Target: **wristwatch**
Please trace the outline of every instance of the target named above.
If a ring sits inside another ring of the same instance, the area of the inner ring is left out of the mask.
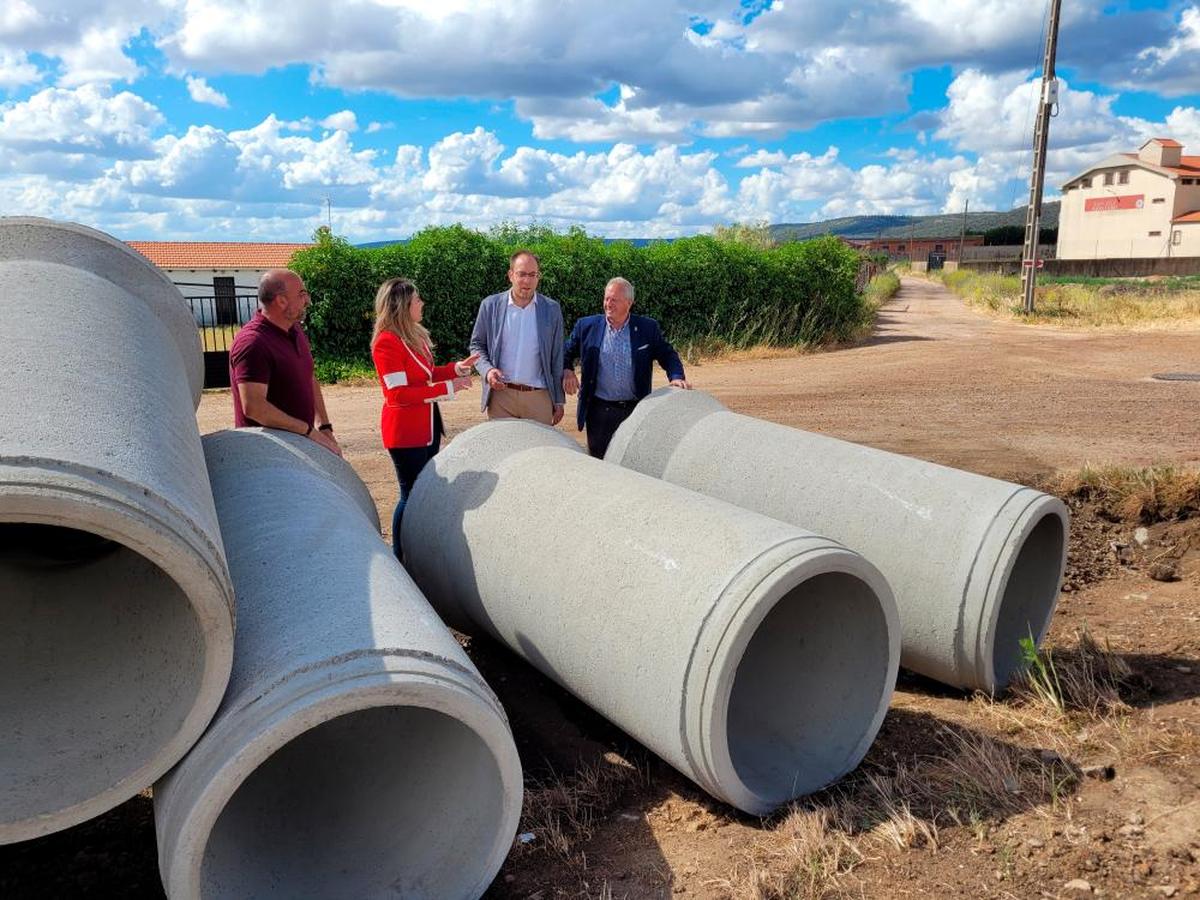
[[[323,431],[332,431],[333,427],[332,423],[327,422],[319,426],[318,430]]]

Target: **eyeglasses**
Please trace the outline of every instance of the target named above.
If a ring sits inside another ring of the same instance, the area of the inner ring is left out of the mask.
[[[535,271],[531,272],[525,271],[514,271],[514,276],[520,278],[534,278],[539,276],[541,272]]]

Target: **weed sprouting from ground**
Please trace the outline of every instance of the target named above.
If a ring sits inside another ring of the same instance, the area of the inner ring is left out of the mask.
[[[1107,645],[1101,646],[1086,628],[1076,632],[1076,645],[1066,648],[1037,650],[1030,638],[1022,641],[1027,667],[1014,683],[1012,691],[1015,700],[1036,707],[1043,707],[1051,716],[1068,717],[1079,715],[1093,720],[1128,712],[1129,708],[1121,698],[1120,691],[1132,674],[1128,664]]]

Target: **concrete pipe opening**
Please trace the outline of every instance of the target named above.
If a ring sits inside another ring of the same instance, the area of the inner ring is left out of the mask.
[[[891,693],[897,664],[895,636],[890,634],[888,617],[874,588],[856,576],[845,572],[828,572],[809,578],[783,595],[757,626],[737,666],[728,706],[727,729],[730,762],[743,785],[771,807],[829,784],[857,764],[879,727]]]
[[[17,839],[34,835],[81,820],[112,805],[107,799],[115,790],[118,800],[145,786],[169,760],[160,760],[192,713],[203,688],[206,654],[204,633],[186,593],[158,564],[109,536],[78,529],[26,522],[0,523],[0,684],[10,702],[0,703],[0,772],[4,772],[3,819],[15,825]],[[132,777],[135,786],[121,787],[121,781]]]
[[[464,847],[484,855],[500,835],[511,834],[500,768],[486,740],[462,721],[433,709],[409,706],[383,706],[353,711],[321,723],[282,746],[239,785],[220,814],[206,844],[201,869],[202,894],[206,897],[394,897],[443,898],[472,896],[480,892],[478,867],[463,862]]]
[[[1035,519],[1025,539],[1007,571],[995,616],[994,639],[989,645],[992,649],[992,676],[996,689],[1002,688],[1025,667],[1020,640],[1031,637],[1039,647],[1048,628],[1057,602],[1066,550],[1067,528],[1062,516],[1054,512],[1048,512]]]

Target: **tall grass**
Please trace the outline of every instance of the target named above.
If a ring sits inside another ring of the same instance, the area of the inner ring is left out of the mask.
[[[1017,317],[1035,323],[1067,322],[1090,326],[1140,326],[1187,321],[1200,322],[1200,278],[1176,278],[1160,282],[1073,278],[1039,278],[1035,296],[1035,315],[1023,316],[1020,277],[961,270],[932,275],[969,303],[995,313]]]
[[[1062,497],[1077,497],[1094,502],[1101,513],[1111,518],[1148,524],[1159,521],[1188,517],[1200,512],[1200,471],[1167,465],[1148,467],[1086,466],[1077,471],[1061,474],[1049,488]]]

